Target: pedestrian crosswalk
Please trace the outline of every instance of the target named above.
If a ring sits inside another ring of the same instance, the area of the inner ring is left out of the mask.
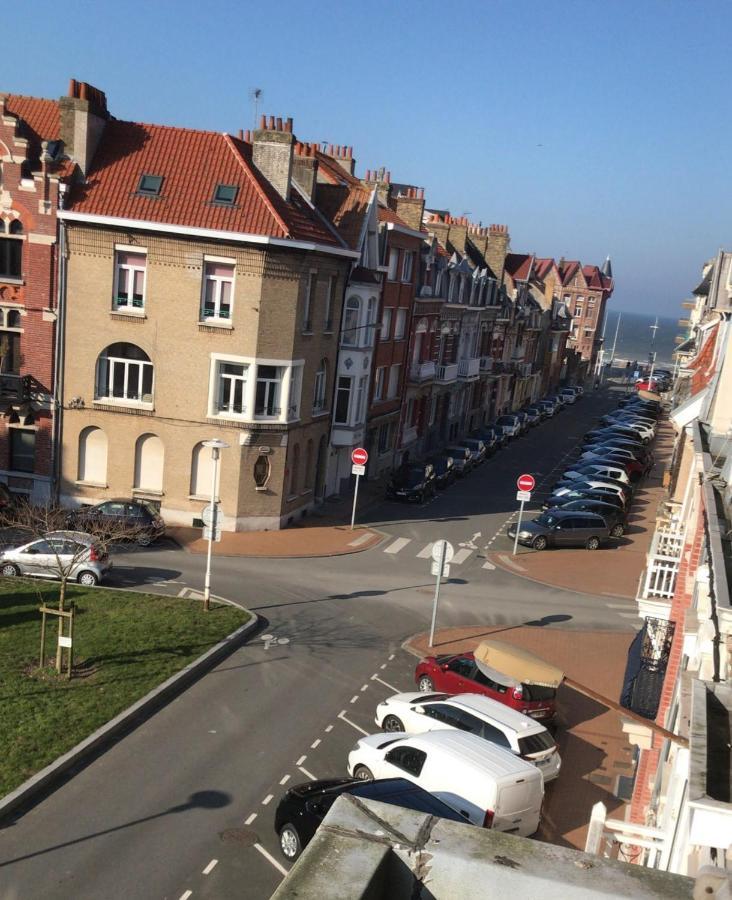
[[[409,538],[400,537],[390,542],[384,547],[382,552],[393,556],[404,551],[410,556],[417,547],[421,547],[414,555],[420,559],[429,559],[431,556],[433,545],[432,541],[423,546]],[[462,547],[456,551],[451,561],[451,565],[462,565],[481,548],[475,546],[471,548]]]

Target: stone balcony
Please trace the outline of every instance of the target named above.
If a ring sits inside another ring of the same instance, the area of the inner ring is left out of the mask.
[[[458,377],[462,380],[473,380],[479,378],[480,368],[480,357],[468,357],[460,360],[458,364]]]
[[[436,364],[432,360],[416,363],[412,363],[409,370],[409,382],[421,384],[434,380],[436,373]]]
[[[492,357],[488,356],[481,356],[480,359],[480,370],[481,374],[489,374],[493,372],[494,361]]]
[[[457,381],[459,364],[455,363],[453,364],[443,365],[439,365],[436,367],[435,380],[437,383],[444,384],[448,384]]]

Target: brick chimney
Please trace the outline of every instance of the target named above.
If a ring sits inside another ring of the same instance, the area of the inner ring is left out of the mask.
[[[388,206],[389,197],[391,189],[391,173],[382,167],[378,170],[368,170],[366,176],[363,180],[367,187],[376,188],[378,201],[382,206]]]
[[[312,203],[314,201],[318,172],[317,145],[313,143],[303,143],[297,142],[295,145],[292,166],[292,177],[305,192]]]
[[[330,144],[325,152],[328,156],[350,175],[354,175],[356,161],[353,156],[353,150],[352,146],[334,145]]]
[[[493,224],[488,227],[487,241],[485,246],[484,255],[489,265],[500,281],[503,275],[505,260],[510,244],[510,237],[507,225]]]
[[[87,83],[70,80],[68,96],[59,99],[60,126],[60,135],[64,143],[65,151],[78,165],[85,177],[92,163],[94,154],[101,138],[105,124],[109,117],[105,93]]]
[[[293,163],[294,137],[292,131],[292,119],[288,118],[285,122],[280,118],[261,116],[259,129],[254,131],[252,137],[252,162],[260,173],[285,201],[289,201]]]
[[[408,187],[392,198],[392,203],[397,214],[409,227],[416,231],[420,231],[422,226],[422,222],[425,205],[424,194],[424,188]]]

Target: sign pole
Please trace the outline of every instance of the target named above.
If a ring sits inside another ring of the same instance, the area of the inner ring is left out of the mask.
[[[516,531],[514,544],[513,551],[513,556],[515,556],[517,552],[518,538],[524,507],[525,500],[521,500],[520,505],[518,521]]]
[[[354,530],[356,511],[360,475],[356,473],[355,479],[355,483],[353,503],[351,522],[350,529]]]
[[[433,647],[434,636],[440,589],[442,574],[444,570],[447,550],[447,542],[442,540],[438,572],[436,578],[436,585],[434,599],[430,633],[429,646]]]

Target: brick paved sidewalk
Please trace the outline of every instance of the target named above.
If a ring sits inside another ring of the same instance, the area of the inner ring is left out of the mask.
[[[654,467],[635,494],[629,517],[629,528],[624,537],[596,551],[563,548],[559,550],[534,551],[530,548],[519,546],[516,557],[512,556],[512,545],[506,536],[502,539],[506,549],[489,552],[486,557],[492,564],[510,572],[545,584],[593,595],[607,595],[632,599],[636,599],[639,579],[646,563],[646,557],[655,528],[657,512],[661,503],[668,495],[663,483],[673,449],[673,428],[667,420],[659,423],[658,434],[654,448],[656,458]]]
[[[348,526],[321,526],[295,527],[275,531],[243,532],[223,532],[221,541],[213,544],[212,551],[215,556],[227,556],[285,558],[326,557],[360,552],[372,548],[383,539],[383,535],[367,528],[355,528],[352,532]],[[202,537],[201,529],[180,527],[169,527],[165,532],[189,553],[206,554],[208,543]]]
[[[538,839],[583,850],[592,805],[601,800],[606,804],[609,817],[624,819],[627,805],[615,795],[619,776],[632,776],[633,770],[632,749],[621,729],[620,715],[563,684],[558,691],[558,725],[556,737],[562,759],[562,768],[557,779],[547,785],[542,818]],[[620,695],[628,647],[632,636],[615,632],[563,630],[558,628],[522,626],[521,627],[451,628],[436,632],[434,653],[446,653],[473,650],[482,639],[490,637],[527,649],[560,668],[571,678],[616,701]],[[424,632],[405,642],[405,648],[417,656],[427,655],[429,635]]]

